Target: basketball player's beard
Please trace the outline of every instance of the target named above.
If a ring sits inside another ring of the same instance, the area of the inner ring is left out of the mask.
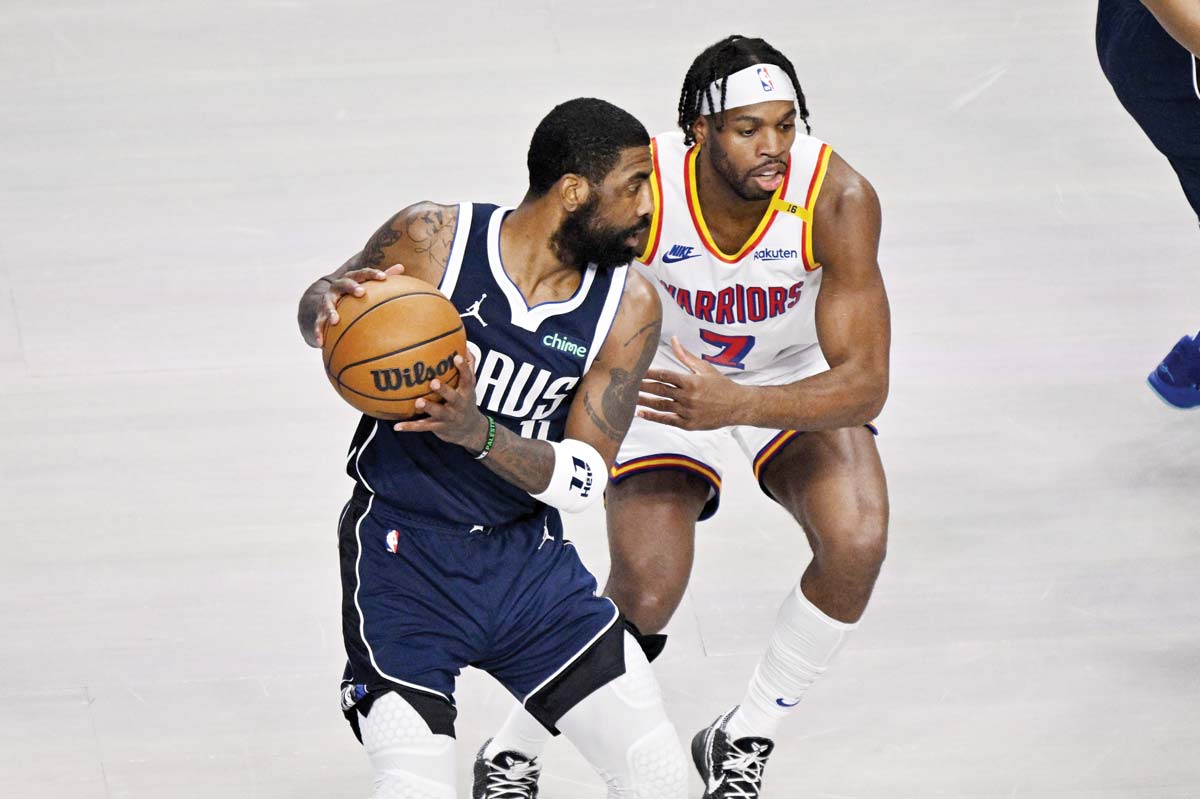
[[[627,239],[637,236],[649,227],[650,220],[644,217],[637,225],[627,229],[617,229],[595,223],[599,207],[599,197],[593,194],[585,204],[564,219],[551,239],[551,245],[561,261],[583,268],[590,263],[594,263],[600,271],[605,271],[632,261],[636,255],[636,249],[628,244]]]
[[[763,168],[766,164],[760,164],[747,171],[743,175],[738,175],[734,166],[726,151],[719,145],[719,139],[713,137],[711,143],[711,154],[710,161],[718,174],[734,192],[743,200],[752,202],[765,200],[774,196],[775,190],[767,191],[756,185],[752,177],[754,173]]]

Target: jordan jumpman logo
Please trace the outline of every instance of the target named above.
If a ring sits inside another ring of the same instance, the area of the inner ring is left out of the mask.
[[[481,297],[472,304],[464,313],[460,314],[460,318],[464,318],[474,316],[483,327],[487,327],[487,322],[484,321],[480,313],[480,306],[487,296],[484,292]]]

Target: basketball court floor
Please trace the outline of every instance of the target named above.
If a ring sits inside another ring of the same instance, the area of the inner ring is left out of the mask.
[[[889,561],[859,632],[783,731],[767,772],[766,798],[1198,797],[1200,780],[1200,416],[1166,408],[1143,380],[1180,335],[1200,329],[1200,234],[1170,170],[1118,105],[1095,63],[1091,0],[761,4],[661,1],[412,4],[283,0],[239,3],[7,1],[0,5],[0,744],[0,796],[28,799],[323,799],[369,795],[366,759],[337,710],[341,652],[335,521],[350,487],[340,468],[356,415],[335,396],[293,322],[297,297],[310,280],[340,264],[395,210],[418,199],[520,201],[529,133],[553,103],[579,95],[598,95],[634,111],[653,132],[673,128],[681,78],[695,53],[730,32],[764,36],[792,57],[809,98],[814,129],[877,186],[885,213],[881,259],[894,313],[893,382],[879,437],[893,503]],[[684,739],[740,697],[780,601],[810,556],[800,530],[762,496],[732,446],[721,512],[702,526],[695,575],[656,671]],[[468,672],[459,683],[461,791],[475,750],[507,712],[510,700],[486,674]],[[600,799],[603,786],[566,742],[554,741],[545,756],[544,799]],[[588,564],[603,577],[608,564],[599,510],[567,522]]]

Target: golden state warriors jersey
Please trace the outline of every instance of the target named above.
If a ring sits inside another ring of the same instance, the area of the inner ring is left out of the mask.
[[[706,360],[735,381],[758,385],[788,382],[826,368],[818,343],[815,322],[815,306],[822,275],[812,251],[812,216],[832,151],[828,145],[810,136],[798,135],[791,151],[788,170],[757,229],[736,253],[723,253],[710,235],[699,203],[695,172],[698,146],[685,146],[681,132],[658,135],[653,141],[655,210],[648,242],[638,267],[658,288],[663,307],[662,341],[654,366],[686,372],[671,352],[670,337],[676,335],[684,348]]]

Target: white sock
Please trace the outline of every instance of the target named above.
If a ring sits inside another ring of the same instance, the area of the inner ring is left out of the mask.
[[[732,740],[749,736],[773,738],[782,721],[791,713],[813,683],[821,676],[848,636],[857,625],[840,622],[829,617],[809,601],[798,584],[781,605],[767,651],[760,660],[739,708],[729,720],[726,730]]]
[[[532,758],[539,757],[551,735],[542,724],[533,718],[520,704],[516,704],[500,729],[486,747],[483,754],[487,760],[504,751],[515,751]]]

